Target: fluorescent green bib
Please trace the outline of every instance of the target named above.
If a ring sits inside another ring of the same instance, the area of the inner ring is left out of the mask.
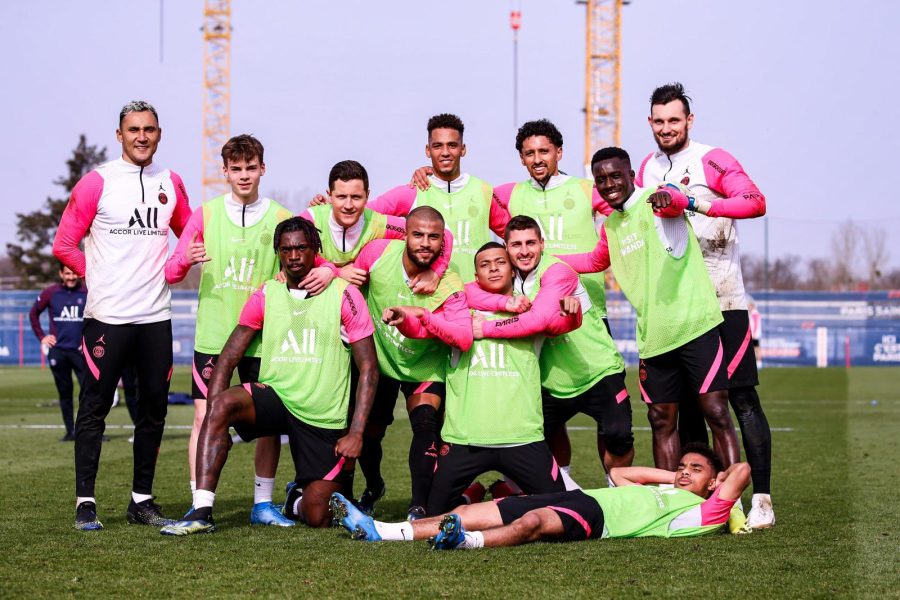
[[[343,293],[348,284],[340,279],[335,279],[320,295],[300,300],[292,296],[286,285],[272,280],[265,284],[265,312],[262,336],[262,353],[260,381],[272,387],[278,394],[287,409],[300,420],[320,428],[339,429],[346,428],[349,402],[350,350],[341,339],[341,306]]]
[[[545,340],[540,357],[541,383],[553,396],[560,398],[570,398],[585,392],[604,377],[624,370],[624,362],[607,330],[595,305],[583,314],[582,324],[579,328],[567,334],[555,337],[549,337]],[[536,271],[534,284],[528,297],[534,300],[540,290],[542,277],[548,268],[562,261],[545,253],[542,257]]]
[[[644,200],[655,190],[647,189],[626,211],[613,211],[604,224],[608,241],[611,264],[618,283],[637,313],[636,338],[640,358],[648,358],[659,355],[679,347],[717,326],[723,319],[717,298],[698,243],[688,220],[689,236],[687,250],[681,258],[675,258],[667,253],[657,234],[652,207]]]
[[[560,186],[549,190],[538,190],[529,181],[517,183],[510,196],[509,211],[511,216],[526,215],[537,220],[542,229],[547,254],[565,255],[592,251],[600,238],[594,225],[593,202],[592,198],[593,184],[590,180],[571,177]],[[600,317],[606,317],[604,274],[581,275],[582,282],[593,304],[597,308]]]
[[[451,443],[471,445],[521,444],[544,440],[540,382],[540,369],[534,347],[534,337],[512,339],[489,339],[475,340],[472,347],[460,356],[457,364],[450,366],[447,373],[445,411],[442,439]],[[506,318],[513,315],[495,312],[487,318],[494,319]]]
[[[359,239],[354,247],[343,249],[336,245],[330,231],[329,222],[332,212],[332,207],[329,203],[308,208],[321,232],[322,250],[321,255],[327,260],[339,267],[346,265],[354,260],[366,243],[375,239],[381,239],[385,237],[387,221],[386,216],[365,207],[362,217],[364,223],[362,232]]]
[[[664,537],[684,537],[708,534],[721,529],[721,525],[715,525],[679,528],[675,530],[668,530],[671,522],[685,512],[703,503],[704,499],[688,491],[675,488],[661,488],[654,486],[641,486],[637,485],[586,490],[582,490],[597,501],[604,513],[604,524],[609,538]]]
[[[442,278],[434,294],[427,296],[412,293],[405,280],[402,257],[407,244],[402,240],[391,240],[370,271],[366,295],[369,308],[375,327],[375,341],[380,370],[386,375],[401,381],[423,382],[428,381],[444,381],[449,354],[449,346],[436,339],[411,339],[404,336],[394,327],[384,324],[381,318],[384,309],[393,306],[419,306],[434,312],[445,300],[455,293],[463,293],[462,281],[451,265]]]
[[[493,189],[489,184],[477,178],[470,176],[467,185],[462,189],[452,193],[432,185],[425,191],[419,190],[413,206],[430,206],[439,211],[444,218],[446,227],[454,234],[454,244],[450,262],[456,269],[464,282],[474,281],[474,257],[477,250],[491,239],[489,227],[490,209]]]
[[[273,201],[261,221],[250,227],[241,228],[233,224],[226,213],[223,195],[203,204],[204,232],[204,243],[209,261],[203,264],[198,295],[199,299],[196,319],[195,350],[209,354],[219,354],[238,321],[242,308],[251,294],[280,270],[279,260],[273,249],[273,235],[276,224],[292,216],[290,211]],[[260,357],[258,338],[250,345],[245,356]]]

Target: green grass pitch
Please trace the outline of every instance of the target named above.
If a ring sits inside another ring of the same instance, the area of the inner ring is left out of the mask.
[[[431,553],[424,542],[383,544],[352,543],[342,530],[252,528],[247,520],[252,499],[252,444],[234,446],[218,492],[216,534],[180,539],[162,537],[152,528],[126,525],[124,515],[129,496],[132,463],[127,411],[120,405],[109,417],[111,441],[103,446],[97,492],[99,515],[107,529],[94,534],[74,531],[73,445],[58,442],[62,429],[33,427],[61,423],[49,371],[0,368],[0,597],[230,597],[255,595],[277,597],[576,597],[605,598],[628,597],[898,597],[898,488],[900,369],[855,369],[772,369],[762,371],[761,397],[773,431],[774,459],[773,494],[778,522],[774,529],[745,536],[716,535],[704,538],[596,541],[465,552]],[[169,427],[163,441],[154,491],[167,516],[180,517],[190,504],[186,456],[188,429]],[[409,485],[406,457],[410,432],[405,415],[399,414],[385,441],[385,473],[389,489],[379,508],[379,517],[393,521],[404,517]],[[573,422],[573,476],[584,486],[602,485],[590,423],[580,417]],[[651,461],[644,406],[634,400],[638,465]],[[191,423],[192,407],[170,407],[168,426],[187,426]],[[278,477],[278,489],[291,477],[290,454],[285,446]],[[177,370],[172,390],[190,390],[187,369]]]

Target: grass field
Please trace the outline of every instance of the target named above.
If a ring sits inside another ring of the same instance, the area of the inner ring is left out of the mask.
[[[216,534],[182,539],[164,538],[151,528],[125,525],[124,513],[129,497],[132,464],[127,411],[117,406],[109,417],[111,442],[104,444],[97,490],[99,515],[107,529],[95,534],[73,530],[73,445],[58,442],[62,429],[32,427],[61,423],[49,372],[36,369],[0,369],[0,597],[127,596],[139,597],[294,596],[341,597],[681,597],[900,597],[897,488],[900,399],[900,369],[765,369],[760,390],[773,431],[774,459],[773,496],[779,521],[774,529],[748,535],[665,540],[652,539],[597,541],[451,553],[430,553],[424,543],[367,544],[351,542],[342,530],[251,528],[247,520],[252,498],[252,444],[238,444],[233,449],[218,491]],[[188,429],[170,427],[163,442],[154,491],[167,516],[180,516],[190,504],[186,457]],[[405,457],[410,434],[405,415],[399,415],[385,443],[385,473],[389,488],[379,516],[390,520],[404,517],[409,483]],[[571,432],[574,454],[572,474],[585,487],[601,485],[591,430],[579,428]],[[635,402],[636,464],[650,464],[650,440],[643,406]],[[169,426],[189,426],[192,407],[170,407]],[[290,454],[285,447],[278,479],[279,485],[291,478]],[[187,370],[177,371],[172,390],[190,390]]]

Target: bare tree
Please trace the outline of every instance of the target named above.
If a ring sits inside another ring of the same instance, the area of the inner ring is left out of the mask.
[[[840,288],[845,290],[853,288],[858,278],[856,269],[859,251],[859,241],[863,235],[861,230],[851,219],[841,224],[831,237],[831,249],[835,282]]]
[[[868,229],[862,234],[863,244],[863,253],[868,279],[870,289],[876,289],[883,274],[883,270],[887,268],[890,254],[887,248],[887,231],[880,227],[873,227]]]
[[[809,259],[807,266],[807,275],[803,285],[805,289],[818,291],[834,289],[835,285],[835,271],[833,266],[828,259],[820,258]]]

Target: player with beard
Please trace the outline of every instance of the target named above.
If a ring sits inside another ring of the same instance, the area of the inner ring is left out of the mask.
[[[675,469],[671,471],[646,467],[617,467],[609,474],[615,483],[615,487],[505,498],[501,500],[460,506],[453,513],[424,519],[411,523],[388,523],[375,521],[338,496],[332,497],[332,511],[353,539],[363,541],[401,541],[428,540],[433,549],[442,550],[513,546],[539,541],[577,541],[590,539],[656,537],[671,538],[707,535],[720,531],[727,523],[733,532],[739,532],[740,515],[731,516],[732,508],[749,482],[751,468],[745,463],[737,463],[724,470],[718,457],[707,445],[695,444],[686,447]]]
[[[706,271],[697,241],[683,213],[688,201],[682,196],[676,197],[664,208],[656,210],[653,206],[659,199],[656,190],[635,188],[629,155],[621,148],[605,148],[595,153],[591,162],[597,188],[614,211],[603,224],[600,241],[591,253],[563,256],[563,260],[579,272],[600,272],[612,266],[621,289],[637,313],[636,338],[640,360],[639,377],[642,397],[648,405],[648,417],[652,428],[654,462],[658,468],[672,470],[681,453],[677,427],[678,403],[686,394],[696,396],[712,431],[716,450],[725,466],[737,462],[739,455],[736,436],[728,408],[727,379],[718,327],[722,319],[712,284]]]
[[[84,531],[101,530],[94,493],[105,423],[118,382],[126,365],[135,364],[139,391],[133,448],[134,464],[131,499],[125,514],[130,523],[157,525],[167,522],[152,497],[152,485],[165,423],[172,366],[171,293],[164,274],[170,228],[179,237],[191,214],[183,182],[177,174],[152,162],[162,135],[156,109],[145,101],[131,101],[121,109],[116,137],[122,148],[122,157],[103,164],[82,177],[73,189],[54,240],[53,254],[87,283],[88,293],[85,307],[82,347],[87,367],[80,395],[75,431],[76,506],[75,528]],[[85,244],[83,253],[78,246],[83,239]]]
[[[651,113],[648,119],[658,149],[644,159],[635,179],[636,186],[648,188],[673,184],[685,193],[689,201],[687,214],[699,242],[707,268],[715,286],[724,320],[719,329],[728,376],[729,400],[740,425],[744,449],[753,473],[753,499],[747,523],[755,529],[774,526],[775,517],[770,494],[771,460],[771,432],[756,389],[759,384],[746,297],[742,278],[737,225],[737,220],[764,216],[766,209],[766,199],[735,158],[725,150],[690,140],[690,133],[694,120],[689,98],[679,82],[658,87],[650,98]],[[696,403],[686,399],[680,406],[679,426],[683,441],[706,441],[706,430]],[[666,196],[680,192],[673,190],[662,195],[660,207],[667,201]],[[661,192],[672,188],[661,187]]]
[[[444,387],[450,347],[465,352],[472,344],[471,322],[461,279],[452,267],[443,276],[435,292],[429,295],[415,294],[411,289],[411,280],[433,266],[443,244],[444,222],[440,213],[431,207],[418,207],[409,213],[406,223],[406,240],[375,240],[367,244],[353,263],[368,274],[367,302],[376,328],[375,339],[381,376],[381,381],[367,428],[369,437],[380,436],[393,420],[393,409],[399,390],[404,394],[413,434],[408,456],[412,483],[412,494],[408,517],[412,519],[424,516],[438,451],[439,409],[445,395]],[[407,337],[396,326],[408,320],[430,336],[422,338]],[[368,457],[367,480],[382,460],[380,455]]]
[[[331,520],[327,499],[341,487],[336,480],[345,460],[357,457],[362,446],[362,436],[378,377],[371,320],[359,290],[341,280],[333,282],[320,294],[312,297],[302,284],[314,266],[316,254],[321,247],[318,232],[310,221],[295,217],[278,224],[272,237],[286,282],[269,280],[250,297],[214,368],[209,387],[209,406],[200,432],[197,461],[198,487],[192,508],[180,522],[162,528],[161,534],[178,536],[215,531],[212,511],[216,489],[232,443],[228,428],[233,426],[242,439],[288,434],[295,468],[295,484],[305,492],[285,508],[285,514],[312,527],[329,527]],[[257,338],[262,349],[259,381],[228,387],[234,370]],[[351,354],[361,373],[353,419],[348,432],[349,376]]]

